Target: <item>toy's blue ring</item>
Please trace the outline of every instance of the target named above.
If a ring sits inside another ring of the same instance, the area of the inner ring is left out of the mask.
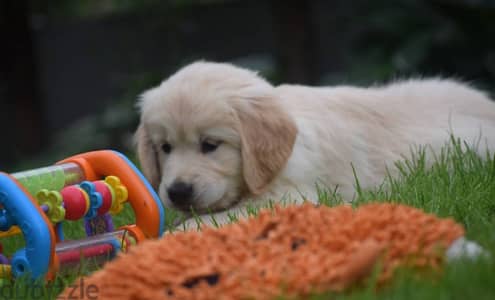
[[[85,218],[89,219],[93,218],[97,216],[97,211],[101,206],[103,202],[102,197],[100,193],[96,191],[96,188],[93,182],[88,181],[84,181],[80,183],[80,188],[84,190],[87,194],[89,198],[90,202],[90,206],[88,211],[85,216]]]
[[[16,183],[15,179],[4,173],[0,172],[0,203],[7,212],[14,224],[18,225],[23,235],[26,243],[26,247],[18,250],[13,254],[11,262],[12,264],[12,274],[15,278],[26,274],[32,279],[36,279],[44,275],[47,271],[49,267],[51,255],[51,246],[53,242],[51,236],[49,227],[42,215],[33,203],[29,195]]]

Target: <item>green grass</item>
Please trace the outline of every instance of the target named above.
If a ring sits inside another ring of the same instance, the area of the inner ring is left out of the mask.
[[[362,190],[357,179],[357,196],[352,205],[356,206],[374,201],[402,203],[419,208],[442,217],[452,217],[466,228],[468,238],[477,242],[484,247],[491,257],[495,257],[495,156],[487,155],[482,159],[460,142],[452,139],[451,144],[439,155],[433,166],[427,166],[423,149],[418,151],[413,160],[396,163],[396,167],[400,170],[398,178],[389,176],[381,186],[373,190]],[[378,290],[373,283],[373,277],[362,285],[346,292],[315,295],[310,299],[470,299],[493,299],[495,295],[495,262],[488,258],[482,258],[475,260],[460,260],[446,266],[440,274],[418,274],[406,269],[398,271],[392,282]],[[0,299],[11,298],[1,294],[8,287],[16,293],[13,298],[24,299],[53,299],[62,286],[74,281],[78,274],[70,274],[66,277],[59,276],[54,285],[59,288],[44,288],[34,297],[22,292],[30,289],[30,285],[22,278],[13,283],[7,283],[0,291]],[[340,204],[342,200],[337,190],[327,190],[316,187],[319,192],[321,203],[332,206]],[[117,224],[132,223],[133,215],[128,207],[117,219]],[[81,235],[81,224],[73,224],[65,228],[69,235],[76,237]],[[175,212],[168,211],[167,229],[171,230],[173,222],[181,216]],[[8,241],[4,245],[7,249],[18,245],[18,241]],[[258,211],[252,207],[249,211],[253,215]],[[237,217],[232,215],[233,221]]]
[[[388,177],[381,187],[369,191],[358,190],[358,195],[353,205],[357,206],[374,201],[399,203],[406,204],[443,217],[452,217],[465,227],[467,237],[483,246],[491,258],[495,256],[495,156],[487,155],[482,159],[466,145],[457,140],[452,139],[451,143],[437,158],[432,167],[426,165],[425,151],[421,150],[415,155],[415,159],[397,163],[396,167],[401,171],[397,178]],[[368,281],[365,286],[345,293],[316,295],[312,299],[436,299],[495,299],[495,262],[489,258],[480,258],[475,260],[464,259],[448,264],[441,274],[422,275],[414,273],[409,270],[400,270],[390,284],[377,290],[372,281]],[[332,205],[340,200],[337,194],[329,192],[320,194],[323,202]]]

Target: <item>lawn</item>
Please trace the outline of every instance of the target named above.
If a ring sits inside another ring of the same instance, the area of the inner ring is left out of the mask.
[[[356,206],[374,201],[379,201],[401,203],[413,206],[442,217],[452,217],[465,227],[468,239],[476,241],[485,248],[491,257],[495,257],[495,156],[487,155],[482,159],[458,141],[452,140],[451,144],[437,157],[437,161],[431,167],[425,166],[424,151],[418,151],[412,161],[398,162],[396,166],[400,171],[400,175],[395,178],[388,177],[382,185],[373,190],[362,190],[356,181],[358,196],[352,204]],[[447,265],[441,273],[419,274],[406,269],[398,271],[393,281],[387,285],[378,289],[373,285],[373,276],[362,286],[343,293],[316,295],[311,299],[467,299],[495,299],[495,263],[490,258],[481,258],[476,260],[461,260]],[[21,278],[14,283],[6,282],[0,289],[0,299],[54,299],[61,287],[76,279],[77,273],[59,276],[53,285],[47,286],[40,284],[33,286]],[[326,205],[337,205],[341,202],[338,193],[320,189],[320,202]],[[77,223],[66,226],[65,233],[72,237],[82,236],[82,225]],[[132,223],[133,215],[129,208],[116,219],[116,224]],[[3,243],[7,251],[19,246],[21,242],[17,239],[11,239]],[[169,231],[177,214],[169,211],[167,223]]]

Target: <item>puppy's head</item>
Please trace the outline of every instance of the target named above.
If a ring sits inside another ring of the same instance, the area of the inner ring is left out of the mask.
[[[284,167],[291,153],[297,132],[296,125],[281,105],[281,101],[277,99],[272,86],[253,72],[226,64],[196,62],[183,68],[158,86],[147,91],[143,94],[140,101],[141,113],[141,122],[136,133],[139,159],[144,173],[158,193],[166,206],[187,210],[192,209],[199,213],[227,209],[243,197],[262,193]]]

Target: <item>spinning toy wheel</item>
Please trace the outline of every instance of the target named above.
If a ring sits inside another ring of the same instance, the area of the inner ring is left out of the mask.
[[[164,229],[164,210],[158,197],[146,180],[133,164],[120,153],[105,150],[85,153],[66,159],[53,166],[12,174],[0,173],[0,238],[21,234],[25,237],[26,247],[17,250],[10,259],[0,254],[0,277],[17,277],[26,275],[34,279],[45,276],[49,279],[62,269],[76,265],[80,262],[81,258],[91,258],[102,264],[117,253],[147,238],[160,237]],[[79,240],[65,241],[62,229],[63,221],[74,221],[84,219],[87,238]],[[111,215],[119,214],[125,202],[129,202],[135,214],[136,224],[126,225],[114,231]]]

